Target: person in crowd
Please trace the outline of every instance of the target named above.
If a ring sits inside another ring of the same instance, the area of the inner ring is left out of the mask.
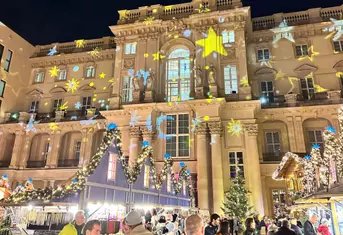
[[[260,234],[265,234],[267,233],[267,229],[266,222],[268,218],[266,217],[268,216],[263,216],[261,222],[260,220],[258,229],[260,232]]]
[[[228,220],[223,220],[222,222],[221,220],[219,227],[219,232],[218,230],[217,235],[228,235],[232,234],[230,232],[230,224]]]
[[[329,228],[329,223],[327,219],[322,219],[321,223],[318,228],[318,232],[322,235],[331,235]]]
[[[210,220],[209,224],[205,227],[205,235],[215,235],[217,233],[219,224],[220,222],[220,216],[217,214],[215,213],[210,216]]]
[[[74,220],[70,223],[64,226],[62,230],[60,231],[59,235],[82,235],[82,230],[85,224],[85,216],[84,211],[79,210],[75,215]]]
[[[185,234],[188,235],[203,235],[204,233],[204,229],[203,222],[200,216],[198,215],[192,215],[188,217],[187,218],[185,222]]]
[[[315,226],[318,220],[318,215],[314,213],[309,217],[309,221],[308,219],[304,224],[304,235],[314,235],[318,234],[316,232]]]
[[[277,232],[276,231],[275,235],[296,235],[296,233],[292,230],[290,229],[290,225],[288,220],[286,219],[285,219],[281,221],[281,226]]]
[[[243,234],[244,235],[255,235],[257,231],[256,230],[256,226],[255,222],[253,218],[247,218],[245,222],[246,229]]]
[[[275,225],[277,224],[272,223],[272,224],[268,226],[268,230],[267,235],[275,235],[279,228],[279,227]]]
[[[155,233],[160,234],[165,234],[169,232],[166,226],[167,222],[166,217],[163,215],[161,215],[155,227],[154,228]]]
[[[290,220],[291,225],[291,229],[297,234],[295,235],[302,235],[302,232],[300,227],[298,227],[297,223],[297,219],[293,218]]]
[[[152,227],[155,227],[157,225],[159,218],[158,213],[157,215],[157,211],[158,210],[154,209],[152,211],[152,216],[151,221]]]
[[[130,235],[139,235],[137,234],[144,235],[152,235],[152,233],[144,227],[142,218],[139,213],[135,211],[131,211],[125,216],[123,226],[124,227],[123,230],[124,233]]]
[[[85,225],[83,229],[83,233],[81,234],[86,235],[100,235],[101,233],[101,225],[99,220],[91,220],[89,221],[85,224]]]

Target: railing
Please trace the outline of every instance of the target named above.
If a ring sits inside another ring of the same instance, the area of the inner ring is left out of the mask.
[[[10,165],[10,161],[0,161],[0,168],[8,168]]]
[[[42,160],[44,161],[28,161],[26,167],[29,168],[41,168],[45,167],[46,163],[46,161]]]
[[[79,164],[79,159],[61,159],[63,160],[58,160],[58,167],[77,167]]]

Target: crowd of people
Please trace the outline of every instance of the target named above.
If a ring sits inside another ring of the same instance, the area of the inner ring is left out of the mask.
[[[125,235],[136,235],[140,234],[145,235],[221,235],[239,235],[237,234],[249,235],[331,235],[328,224],[328,220],[324,219],[319,220],[317,214],[312,214],[304,224],[294,218],[273,220],[266,217],[259,221],[257,216],[246,219],[243,226],[238,220],[222,218],[217,214],[212,214],[207,224],[203,220],[199,215],[192,215],[185,217],[179,214],[175,213],[159,214],[154,210],[143,215],[138,211],[133,210],[126,215],[121,224],[121,232]],[[77,212],[73,221],[65,226],[59,235],[101,235],[101,225],[99,220],[91,220],[85,223],[86,218],[83,211]]]

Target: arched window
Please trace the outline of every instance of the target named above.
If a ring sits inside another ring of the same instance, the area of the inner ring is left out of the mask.
[[[179,101],[188,100],[190,97],[190,78],[191,74],[190,67],[190,54],[189,50],[179,48],[172,51],[167,60],[167,76],[166,89],[167,101]]]

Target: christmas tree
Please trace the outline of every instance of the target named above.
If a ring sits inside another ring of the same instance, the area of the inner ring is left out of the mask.
[[[252,208],[249,204],[248,195],[248,191],[245,187],[245,181],[241,174],[237,174],[237,177],[233,179],[230,187],[228,191],[225,195],[225,200],[223,204],[223,207],[221,208],[226,216],[233,217],[239,220],[239,221],[243,221],[251,210]]]

